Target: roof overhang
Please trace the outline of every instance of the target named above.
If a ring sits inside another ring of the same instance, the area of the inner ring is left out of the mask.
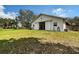
[[[65,20],[66,25],[71,25],[71,23],[66,20],[66,22]]]

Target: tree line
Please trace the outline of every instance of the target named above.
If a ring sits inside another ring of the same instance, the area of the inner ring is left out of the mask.
[[[37,16],[30,10],[21,10],[23,9],[19,10],[19,14],[15,19],[5,18],[0,18],[0,28],[7,29],[14,28],[15,29],[22,28],[31,29],[31,24],[32,20],[36,19]],[[20,26],[21,26],[21,27],[20,28]]]
[[[7,18],[9,19],[5,18],[0,18],[0,28],[7,29],[12,28],[16,28],[16,23],[14,19],[11,19]]]
[[[72,18],[67,18],[67,21],[70,23],[69,28],[70,30],[79,31],[79,17],[77,16],[76,16]]]

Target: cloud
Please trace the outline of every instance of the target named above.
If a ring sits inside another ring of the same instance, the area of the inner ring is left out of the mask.
[[[53,13],[54,11],[55,13],[57,12],[61,12],[65,11],[61,8],[57,8],[59,9],[53,9]]]
[[[68,17],[70,12],[73,10],[69,10],[61,8],[56,8],[58,9],[53,9],[52,12],[54,15],[62,17]]]
[[[3,18],[8,18],[15,19],[15,18],[17,14],[16,12],[9,12],[5,13],[4,11],[5,7],[4,6],[0,6],[0,17]]]

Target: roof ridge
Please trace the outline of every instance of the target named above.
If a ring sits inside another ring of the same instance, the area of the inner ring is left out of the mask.
[[[42,14],[42,13],[38,15],[39,18],[40,15],[44,15],[53,17],[65,19],[64,17],[54,16],[54,15]]]

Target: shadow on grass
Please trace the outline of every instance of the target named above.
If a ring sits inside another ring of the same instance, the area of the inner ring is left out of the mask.
[[[56,43],[51,44],[53,43],[44,43],[44,44],[39,41],[41,39],[37,38],[29,37],[31,38],[21,38],[17,40],[13,39],[13,38],[9,40],[0,40],[0,54],[70,54],[79,53],[79,48],[73,47],[75,48],[69,47],[71,46],[66,46],[59,43],[55,44]]]

